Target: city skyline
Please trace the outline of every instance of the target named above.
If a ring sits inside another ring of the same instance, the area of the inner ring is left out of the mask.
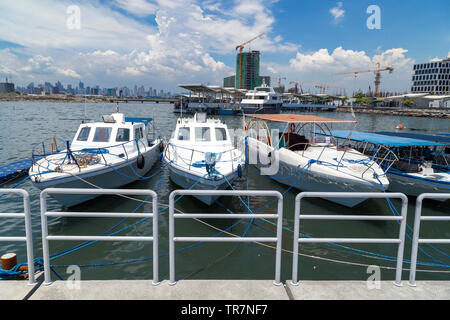
[[[236,46],[262,33],[266,34],[247,46],[244,51],[257,50],[261,52],[261,74],[272,77],[274,84],[277,78],[284,78],[286,87],[290,81],[312,81],[343,86],[349,91],[373,87],[374,76],[370,73],[353,76],[336,76],[332,73],[373,68],[376,62],[395,68],[392,74],[382,76],[381,90],[390,91],[409,91],[413,64],[445,59],[450,53],[449,21],[446,14],[450,9],[450,2],[443,0],[436,0],[424,3],[420,1],[322,1],[318,2],[258,0],[230,1],[200,0],[133,0],[95,1],[43,0],[39,2],[19,0],[0,3],[0,61],[0,78],[10,78],[21,87],[31,82],[40,83],[61,81],[65,83],[97,83],[110,88],[124,86],[131,87],[138,83],[175,92],[179,83],[197,83],[221,85],[224,78],[233,74],[236,67]],[[46,8],[46,15],[36,15],[42,8]]]

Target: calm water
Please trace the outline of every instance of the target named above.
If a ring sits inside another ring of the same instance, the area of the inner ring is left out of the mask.
[[[86,112],[88,119],[100,120],[102,114],[109,114],[115,111],[114,104],[37,103],[23,102],[0,102],[0,165],[30,157],[33,145],[53,136],[66,140],[71,140]],[[273,248],[256,244],[176,243],[176,279],[274,279],[275,256]],[[82,267],[82,279],[152,279],[152,243],[130,242],[98,242],[66,255],[55,258],[51,262],[62,277],[67,278],[66,265],[103,265]],[[309,244],[300,246],[299,279],[367,279],[367,267],[347,263],[395,267],[395,263],[379,256],[396,257],[397,249],[395,245],[357,245],[340,246],[328,244]],[[148,220],[132,226],[139,219],[81,218],[49,218],[49,235],[98,235],[113,227],[112,232],[131,226],[117,235],[152,235],[152,222]],[[301,231],[309,236],[322,237],[363,237],[394,238],[398,236],[397,222],[307,221],[302,223]],[[165,209],[170,192],[177,188],[161,170],[159,162],[147,175],[156,174],[152,179],[131,183],[126,188],[152,189],[160,181],[157,191],[160,202],[160,279],[168,279],[168,213]],[[412,132],[435,133],[450,130],[449,120],[359,114],[357,130],[375,131],[392,130],[400,123]],[[384,200],[368,200],[352,210],[320,199],[312,199],[302,204],[302,213],[313,214],[360,214],[393,215]],[[160,135],[169,138],[178,117],[172,113],[172,106],[164,104],[138,104],[121,104],[120,110],[128,116],[153,116]],[[450,279],[449,267],[435,267],[429,264],[440,264],[450,265],[450,252],[445,245],[436,245],[432,248],[426,245],[422,247],[425,253],[419,253],[419,270],[438,270],[447,272],[418,272],[417,279]],[[299,190],[291,190],[284,195],[282,280],[291,279],[294,199]],[[274,236],[276,231],[272,221],[255,221],[249,226],[249,220],[203,220],[217,229],[226,229],[235,224],[229,231],[237,235],[256,236]],[[131,212],[139,206],[138,202],[118,197],[101,197],[70,210],[76,211]],[[31,200],[35,256],[42,257],[39,204],[39,192],[28,181],[20,186],[30,192]],[[218,230],[194,220],[183,219],[176,223],[176,236],[216,236]],[[251,167],[248,171],[248,189],[277,190],[284,193],[287,187],[257,174]],[[185,212],[225,212],[224,208],[218,205],[207,207],[195,199],[184,197],[177,204],[177,208]],[[450,237],[449,224],[444,222],[434,223],[423,223],[421,237]],[[18,236],[24,233],[23,222],[18,219],[0,219],[0,236]],[[21,200],[10,196],[0,198],[0,212],[20,212],[22,208]],[[424,204],[424,214],[450,214],[450,202],[440,203],[429,201]],[[7,252],[17,252],[21,263],[26,261],[25,244],[0,243],[0,254]],[[275,213],[277,203],[261,198],[251,199],[252,210],[267,206],[258,212]],[[222,198],[221,203],[235,213],[247,211],[238,199]],[[58,242],[50,242],[51,255],[76,246],[77,242]],[[241,117],[222,117],[230,128],[240,128]],[[415,198],[409,198],[408,223],[412,228]],[[347,113],[321,113],[321,115],[341,119],[348,119],[352,116]],[[381,274],[383,280],[394,280],[394,271],[383,268]],[[48,209],[54,211],[61,210],[61,206],[51,199],[48,203]],[[410,258],[411,240],[406,239],[405,260]],[[151,212],[151,204],[144,204],[137,212]],[[110,264],[141,259],[145,261],[115,265]],[[237,188],[245,189],[247,183],[244,179],[238,183]],[[12,187],[19,179],[1,187]],[[400,212],[400,204],[394,201],[396,208]],[[405,270],[403,278],[407,280],[408,274]],[[405,262],[404,267],[409,269],[409,264]],[[412,238],[412,229],[407,232]]]

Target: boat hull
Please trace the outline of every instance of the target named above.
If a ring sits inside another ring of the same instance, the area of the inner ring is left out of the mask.
[[[160,141],[143,153],[140,153],[144,156],[145,162],[144,166],[141,170],[137,166],[137,157],[128,161],[122,162],[111,167],[105,167],[99,170],[85,174],[81,173],[74,176],[69,176],[65,175],[61,178],[53,179],[43,182],[36,182],[32,180],[33,185],[41,190],[48,188],[94,188],[111,189],[118,188],[125,185],[140,179],[136,174],[143,176],[149,171],[158,160],[160,156]],[[60,203],[66,207],[72,207],[93,199],[99,197],[100,195],[91,194],[81,195],[57,194],[51,194],[51,197],[55,199]]]
[[[423,193],[450,193],[450,184],[437,181],[432,181],[429,179],[424,179],[410,175],[402,174],[396,174],[389,171],[388,177],[390,181],[390,191],[403,193],[409,196],[418,196]],[[446,199],[434,199],[441,202],[446,201]]]
[[[267,176],[280,183],[302,191],[317,192],[380,192],[381,186],[367,183],[355,183],[354,180],[350,180],[343,178],[333,177],[319,174],[318,172],[313,172],[307,169],[301,170],[282,161],[280,161],[280,167],[277,174]],[[326,200],[348,207],[353,207],[365,201],[367,198],[325,198]],[[298,171],[294,176],[291,172],[295,172]],[[262,166],[255,165],[260,169]]]
[[[231,184],[238,176],[237,172],[234,172],[226,176],[226,179],[222,178],[217,179],[217,180],[206,177],[201,176],[187,171],[181,167],[171,163],[169,169],[169,174],[170,178],[173,182],[179,186],[184,189],[195,190],[224,190],[229,187],[229,183]],[[193,196],[207,205],[212,205],[220,196]]]
[[[281,112],[281,104],[276,104],[278,105],[264,105],[262,108],[260,107],[242,106],[242,110],[244,114],[277,114]]]

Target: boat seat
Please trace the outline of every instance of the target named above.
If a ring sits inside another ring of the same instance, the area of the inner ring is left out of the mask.
[[[292,151],[302,151],[307,149],[309,145],[310,141],[303,136],[295,133],[281,133],[279,134],[280,140],[280,148],[284,147]]]

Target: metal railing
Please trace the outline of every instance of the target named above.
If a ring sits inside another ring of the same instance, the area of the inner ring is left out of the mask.
[[[298,285],[298,261],[299,243],[375,243],[398,244],[396,272],[395,285],[401,286],[402,267],[403,261],[407,213],[408,198],[402,193],[382,193],[334,192],[304,192],[297,195],[295,201],[294,236],[293,251],[292,284]],[[400,228],[399,237],[395,239],[361,238],[299,238],[300,232],[300,219],[305,220],[372,220],[401,221]],[[402,200],[401,216],[379,216],[357,215],[344,215],[340,216],[334,215],[300,215],[301,201],[304,198],[394,198],[398,198]]]
[[[29,284],[32,285],[36,282],[35,278],[34,259],[31,218],[30,207],[29,193],[22,189],[1,189],[0,192],[2,194],[18,194],[23,197],[24,211],[23,213],[0,213],[0,217],[5,218],[24,218],[25,222],[25,237],[0,237],[0,242],[26,242],[28,270],[27,271],[29,279]]]
[[[243,191],[239,190],[227,191],[199,190],[175,190],[170,194],[169,201],[169,249],[170,285],[176,284],[175,275],[175,242],[198,242],[196,241],[206,242],[276,242],[275,285],[281,285],[281,258],[283,201],[283,197],[278,191]],[[202,218],[239,219],[277,219],[277,233],[276,237],[220,237],[175,237],[175,218]],[[175,214],[175,195],[204,196],[258,196],[275,197],[278,199],[277,214],[214,214],[210,213],[196,214]]]
[[[153,241],[153,285],[159,284],[159,277],[158,272],[159,268],[158,253],[158,202],[157,195],[153,190],[121,189],[79,189],[57,188],[49,188],[42,191],[40,199],[41,207],[42,241],[43,248],[44,274],[45,279],[44,284],[51,284],[50,269],[49,240],[87,241]],[[135,236],[54,236],[48,235],[48,228],[47,217],[81,217],[122,218],[153,218],[153,237]],[[87,212],[48,212],[46,199],[49,194],[80,195],[92,194],[105,195],[140,195],[152,197],[152,213],[145,213]]]
[[[450,221],[450,216],[422,216],[422,203],[424,199],[450,199],[450,193],[443,193],[441,194],[437,193],[433,194],[429,193],[425,193],[418,196],[416,200],[415,215],[412,250],[411,255],[411,264],[409,281],[409,285],[416,286],[415,279],[416,275],[417,257],[419,244],[450,244],[450,239],[419,239],[420,227],[421,221]]]

